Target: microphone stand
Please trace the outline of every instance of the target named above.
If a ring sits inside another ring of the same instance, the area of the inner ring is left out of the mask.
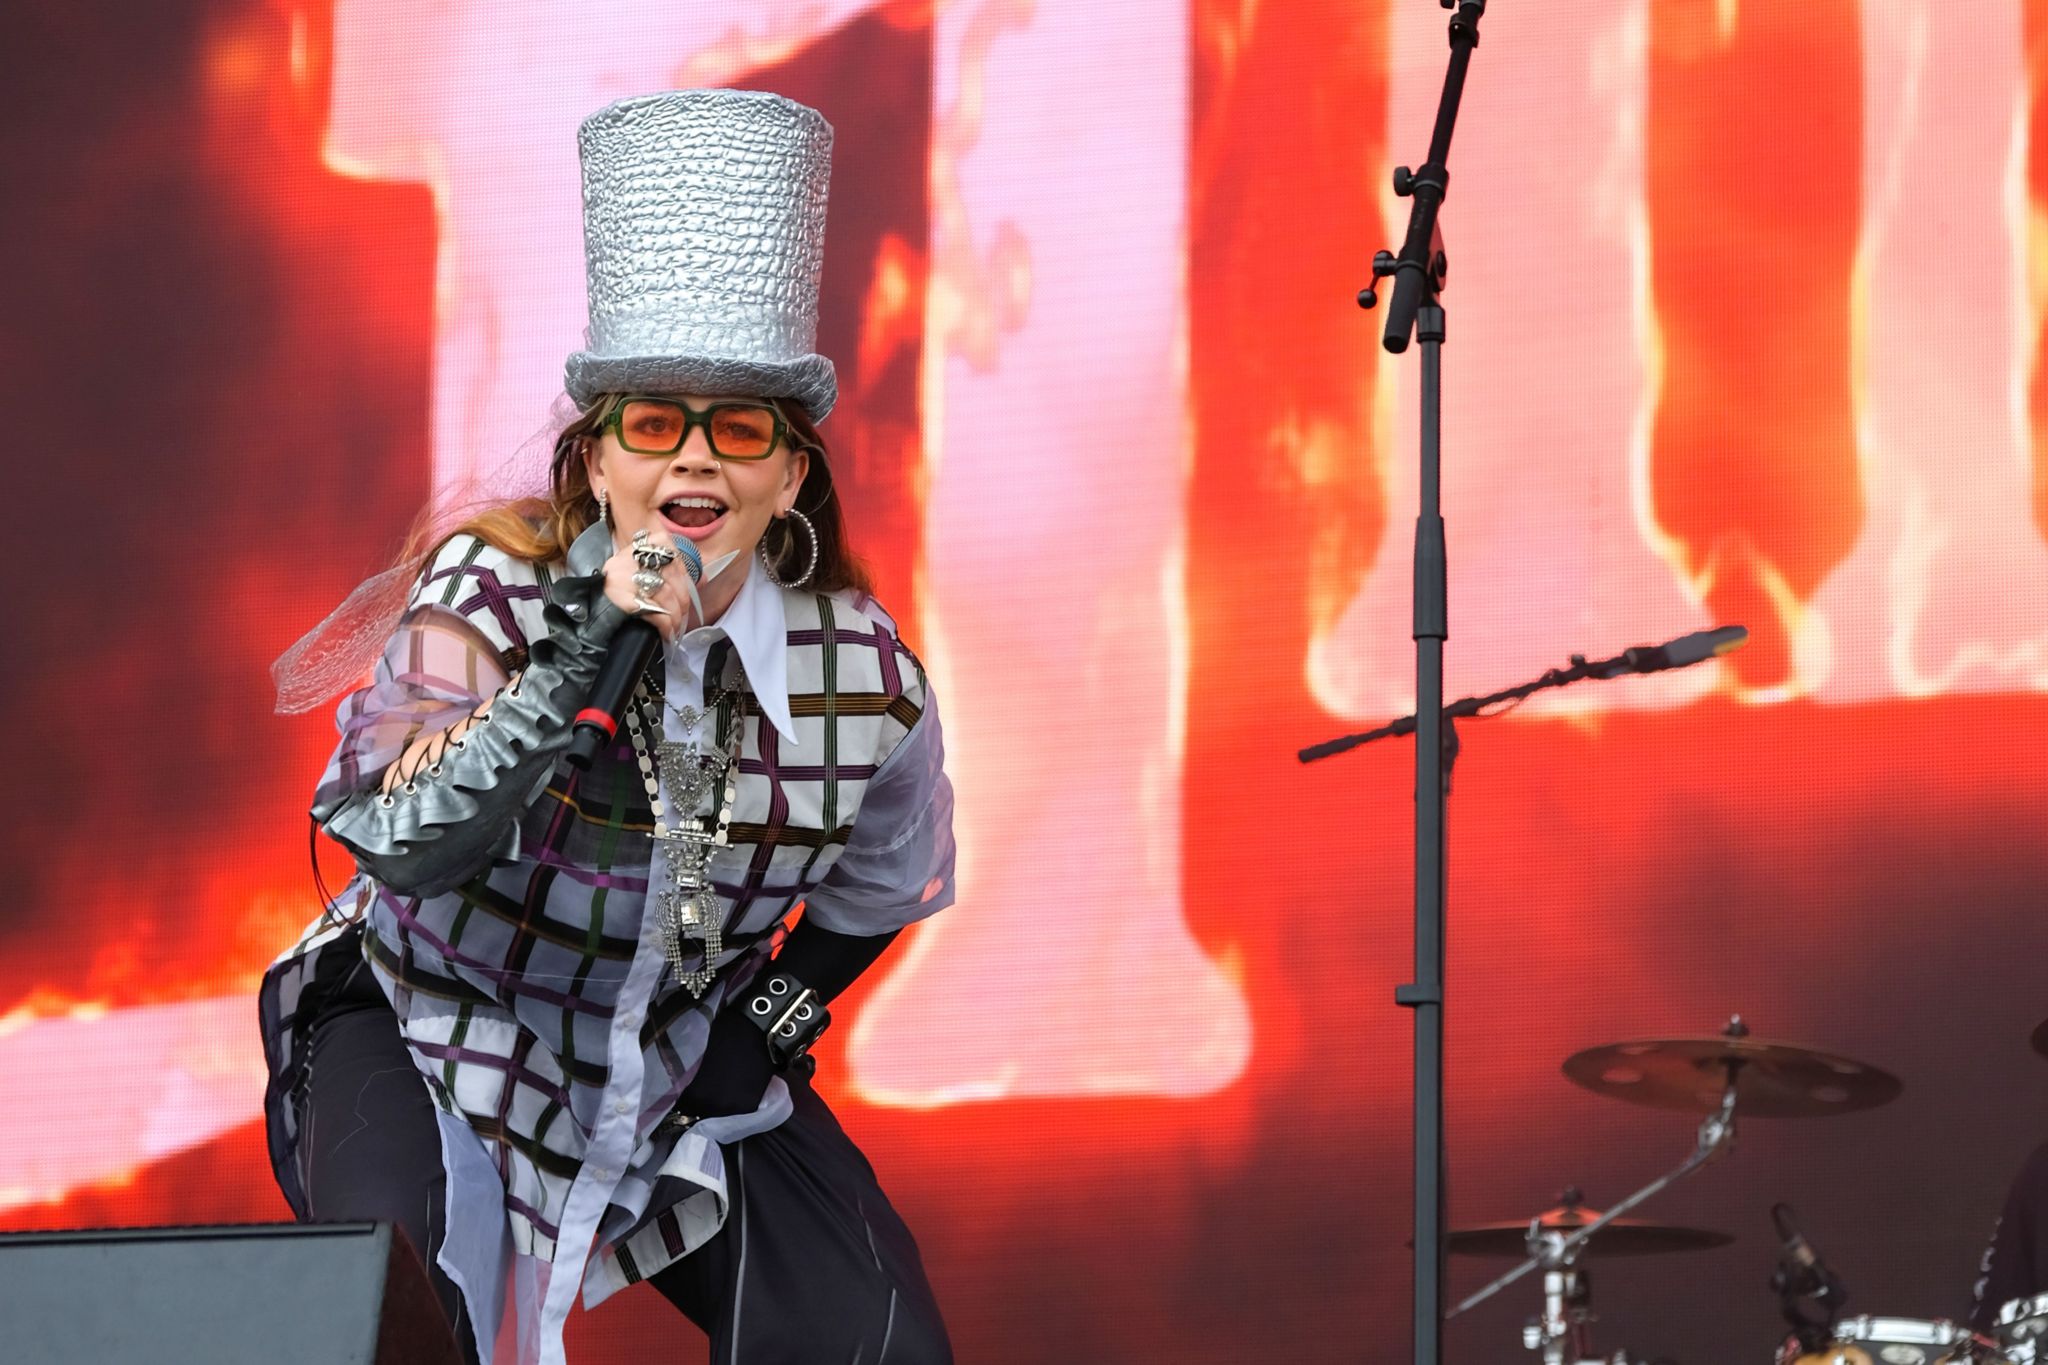
[[[1639,660],[1644,651],[1639,648],[1605,659],[1588,661],[1582,654],[1569,655],[1567,668],[1553,668],[1531,681],[1483,696],[1469,697],[1443,705],[1444,790],[1448,794],[1451,768],[1460,748],[1453,723],[1458,719],[1486,715],[1491,707],[1520,701],[1537,692],[1562,688],[1586,680],[1601,680],[1664,670],[1660,667],[1645,667]],[[1336,738],[1301,749],[1297,757],[1304,764],[1328,758],[1376,740],[1415,733],[1421,728],[1417,715],[1411,714],[1373,729]]]
[[[1325,741],[1297,751],[1302,764],[1326,759],[1379,739],[1417,734],[1417,983],[1396,988],[1396,1003],[1416,1010],[1416,1161],[1415,1260],[1417,1365],[1427,1365],[1422,1350],[1440,1351],[1440,1321],[1464,1311],[1540,1265],[1536,1257],[1446,1314],[1442,1310],[1442,976],[1445,902],[1443,824],[1455,761],[1461,748],[1454,722],[1462,718],[1488,715],[1489,709],[1584,681],[1655,672],[1705,661],[1726,648],[1673,658],[1677,648],[1700,638],[1694,635],[1654,649],[1635,648],[1595,661],[1573,653],[1566,667],[1550,669],[1531,682],[1442,705],[1441,636],[1429,641],[1436,648],[1425,656],[1434,666],[1417,692],[1439,702],[1434,713],[1421,710],[1375,728]],[[1702,1129],[1700,1151],[1677,1172],[1609,1210],[1607,1216],[1567,1240],[1562,1250],[1574,1253],[1597,1229],[1720,1153],[1732,1139],[1733,1076],[1720,1118]],[[1434,842],[1424,843],[1420,836],[1433,828]],[[1417,583],[1422,582],[1419,534]],[[1441,585],[1442,558],[1435,561]]]
[[[1373,279],[1395,278],[1394,293],[1385,324],[1384,345],[1392,353],[1405,352],[1412,333],[1422,341],[1421,472],[1414,555],[1413,634],[1416,646],[1415,926],[1415,981],[1396,988],[1396,1005],[1414,1010],[1414,1273],[1413,1344],[1415,1365],[1437,1365],[1441,1358],[1445,1202],[1443,1115],[1443,976],[1446,903],[1445,828],[1449,767],[1442,713],[1442,657],[1448,633],[1444,524],[1440,512],[1441,349],[1447,329],[1441,297],[1448,267],[1437,219],[1448,185],[1447,161],[1462,91],[1487,0],[1441,0],[1443,8],[1457,10],[1449,25],[1450,59],[1427,159],[1419,171],[1396,168],[1395,191],[1413,202],[1402,254],[1376,253]],[[1369,287],[1358,295],[1359,306],[1371,309],[1379,299]]]

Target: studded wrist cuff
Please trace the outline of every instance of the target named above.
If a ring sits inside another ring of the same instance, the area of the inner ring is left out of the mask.
[[[771,1061],[777,1071],[785,1071],[805,1055],[830,1024],[830,1015],[821,997],[790,974],[770,972],[738,1004],[743,1014],[765,1033]]]

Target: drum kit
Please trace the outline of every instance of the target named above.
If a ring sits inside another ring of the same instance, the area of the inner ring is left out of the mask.
[[[1449,1254],[1474,1258],[1519,1258],[1520,1263],[1459,1303],[1446,1315],[1454,1318],[1525,1277],[1540,1273],[1544,1307],[1524,1328],[1523,1345],[1550,1365],[1631,1365],[1627,1351],[1596,1356],[1589,1333],[1594,1316],[1583,1260],[1703,1251],[1733,1241],[1726,1233],[1629,1217],[1630,1211],[1733,1148],[1737,1117],[1805,1118],[1848,1113],[1887,1104],[1903,1089],[1897,1077],[1853,1059],[1793,1044],[1754,1039],[1738,1015],[1716,1036],[1634,1040],[1591,1048],[1567,1058],[1563,1070],[1571,1081],[1596,1093],[1649,1107],[1702,1114],[1695,1150],[1680,1166],[1603,1212],[1585,1206],[1579,1190],[1566,1188],[1558,1206],[1528,1220],[1454,1227],[1445,1240]],[[1842,1286],[1800,1236],[1785,1205],[1773,1210],[1784,1245],[1775,1285],[1792,1332],[1778,1351],[1777,1365],[2048,1365],[2048,1294],[2006,1304],[1988,1338],[1952,1321],[1873,1316],[1841,1317]],[[2048,1022],[2034,1036],[2035,1049],[2048,1056]]]

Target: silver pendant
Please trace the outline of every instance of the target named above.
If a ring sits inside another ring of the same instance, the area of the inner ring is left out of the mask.
[[[714,849],[727,845],[735,798],[743,731],[737,716],[729,734],[730,748],[719,746],[706,755],[694,744],[663,740],[650,747],[645,742],[660,733],[658,714],[643,734],[636,720],[632,735],[651,802],[656,807],[653,837],[668,859],[658,885],[650,887],[657,930],[674,978],[695,998],[701,998],[717,976],[718,960],[722,954],[725,911],[709,878]],[[722,689],[713,705],[704,709],[672,707],[684,734],[692,736],[730,692]],[[665,824],[659,808],[665,790],[674,825]]]
[[[706,886],[694,890],[672,889],[661,897],[661,925],[666,955],[678,980],[695,998],[701,996],[716,976],[716,962],[722,951],[722,910],[713,891]],[[702,956],[694,970],[685,966],[698,948]]]
[[[657,900],[659,919],[665,953],[679,982],[695,997],[699,999],[716,976],[716,962],[722,951],[723,908],[709,883],[710,841],[686,838],[668,841],[669,865],[667,881]],[[686,966],[701,944],[701,959],[693,970]]]
[[[655,759],[662,786],[666,790],[673,810],[680,815],[694,814],[710,794],[723,774],[718,769],[723,766],[699,754],[694,746],[664,740],[656,746]]]

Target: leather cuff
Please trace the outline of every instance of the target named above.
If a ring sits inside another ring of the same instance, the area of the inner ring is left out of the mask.
[[[787,1071],[804,1057],[830,1024],[830,1014],[821,997],[790,973],[770,970],[756,981],[735,1007],[765,1034],[770,1061],[776,1071]]]

